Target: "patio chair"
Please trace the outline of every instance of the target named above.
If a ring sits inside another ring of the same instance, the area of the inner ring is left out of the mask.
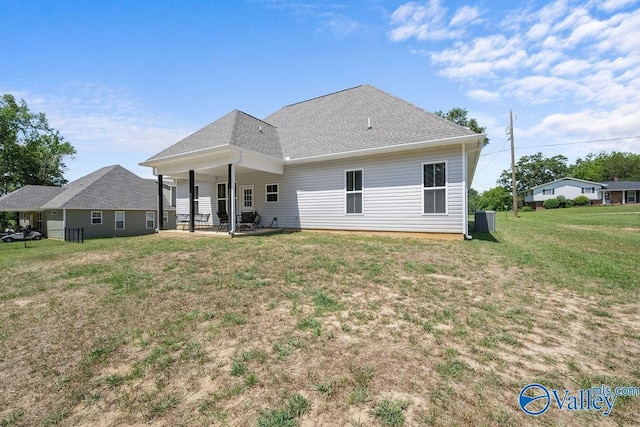
[[[255,227],[254,220],[255,222],[255,215],[254,211],[242,211],[241,214],[240,226],[244,228],[245,227],[253,230]]]
[[[228,232],[229,228],[229,217],[227,213],[228,212],[222,211],[223,212],[217,211],[217,215],[219,220],[219,224],[218,231],[220,231],[224,228],[228,229],[227,230]]]

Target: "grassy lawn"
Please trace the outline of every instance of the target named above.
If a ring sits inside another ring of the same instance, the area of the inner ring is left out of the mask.
[[[640,397],[617,398],[611,415],[551,409],[540,417],[526,416],[516,404],[522,387],[534,381],[555,389],[575,391],[594,386],[640,386],[640,206],[579,208],[523,213],[517,221],[498,213],[498,232],[477,236],[471,241],[433,241],[409,238],[311,233],[306,232],[230,239],[173,235],[95,240],[78,245],[51,241],[0,244],[0,426],[45,425],[204,425],[275,426],[345,425],[350,426],[487,425],[636,425],[640,416]]]

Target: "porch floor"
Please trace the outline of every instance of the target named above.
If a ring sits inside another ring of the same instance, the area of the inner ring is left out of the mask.
[[[220,231],[219,232],[217,226],[213,228],[198,228],[192,233],[187,229],[182,229],[160,230],[159,233],[161,234],[192,235],[199,235],[217,237],[231,237],[227,230]],[[248,230],[236,231],[234,237],[244,236],[261,235],[272,234],[282,232],[283,228],[260,228],[256,230]]]

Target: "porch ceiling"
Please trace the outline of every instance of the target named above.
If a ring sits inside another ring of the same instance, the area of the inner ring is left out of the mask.
[[[245,173],[249,171],[259,171],[277,174],[284,174],[283,161],[256,153],[232,149],[210,153],[197,153],[191,156],[183,156],[173,159],[165,159],[154,162],[145,162],[147,166],[153,166],[155,169],[155,174],[160,175],[176,177],[188,177],[189,170],[194,170],[196,174],[208,176],[219,176],[228,174],[228,164],[234,164],[236,168],[236,173]]]

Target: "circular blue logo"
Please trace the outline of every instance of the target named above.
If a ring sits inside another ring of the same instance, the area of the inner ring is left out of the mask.
[[[521,409],[528,415],[537,416],[546,412],[550,406],[551,398],[549,391],[542,385],[533,383],[526,386],[522,389],[519,395],[519,404]]]

